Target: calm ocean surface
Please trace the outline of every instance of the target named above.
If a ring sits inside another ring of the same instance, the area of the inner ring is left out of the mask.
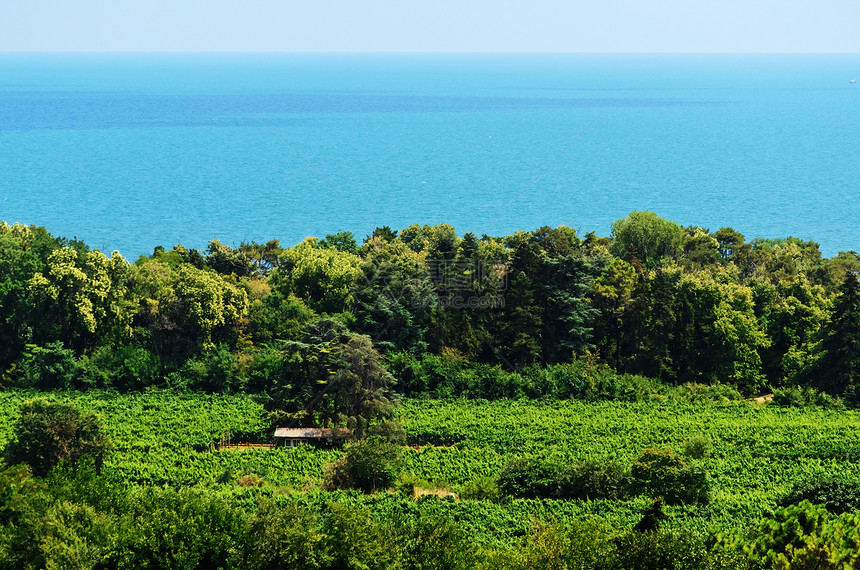
[[[860,56],[480,55],[166,55],[0,54],[0,220],[46,226],[54,235],[75,236],[104,251],[116,249],[132,260],[159,245],[201,247],[214,238],[235,246],[242,241],[278,239],[289,246],[305,238],[349,229],[360,239],[382,224],[398,229],[413,223],[451,223],[462,232],[496,235],[560,224],[609,236],[611,222],[635,210],[650,210],[686,226],[733,227],[750,238],[795,236],[820,242],[825,255],[860,249],[860,83]]]

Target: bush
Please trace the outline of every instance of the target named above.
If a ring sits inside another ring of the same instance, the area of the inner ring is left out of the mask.
[[[681,401],[696,402],[708,401],[719,402],[735,402],[743,400],[743,395],[739,392],[735,386],[727,384],[713,384],[687,383],[677,387],[674,392],[675,398]]]
[[[646,449],[631,466],[631,489],[635,492],[664,498],[667,504],[694,503],[708,503],[710,496],[710,481],[706,473],[703,469],[687,465],[680,456],[669,450],[656,450]]]
[[[325,536],[319,527],[319,517],[304,506],[291,502],[286,505],[278,505],[265,499],[251,518],[249,535],[253,540],[249,553],[249,566],[261,570],[276,570],[287,568],[294,570],[308,570],[326,567],[330,560]]]
[[[514,548],[513,559],[502,566],[508,568],[525,569],[529,570],[567,568],[599,568],[601,563],[611,557],[614,547],[608,529],[596,521],[571,522],[565,525],[550,521],[541,521],[537,520],[532,522],[529,533]]]
[[[416,517],[396,517],[391,523],[396,532],[393,543],[398,552],[401,563],[407,568],[428,569],[472,570],[475,566],[476,559],[472,538],[447,517],[436,515],[420,515]]]
[[[860,510],[860,479],[841,477],[835,477],[822,480],[808,480],[795,484],[791,492],[780,502],[780,506],[786,507],[792,505],[798,504],[804,501],[824,506],[832,514],[840,514]]]
[[[22,357],[7,376],[16,387],[33,388],[44,391],[73,388],[81,372],[73,350],[65,348],[62,342],[54,342],[41,346],[28,344]]]
[[[399,422],[392,420],[385,420],[381,422],[373,425],[368,430],[368,435],[381,437],[392,444],[401,445],[405,445],[407,441],[406,433],[402,426]]]
[[[688,570],[703,569],[711,567],[725,569],[745,567],[724,558],[715,566],[709,566],[710,556],[702,541],[698,537],[661,530],[655,530],[648,532],[629,532],[615,539],[616,549],[615,554],[602,565],[598,564],[595,568],[600,569],[650,570],[657,569],[669,569]]]
[[[324,474],[323,488],[330,491],[337,489],[359,489],[365,492],[369,492],[390,487],[394,484],[403,465],[402,453],[400,447],[387,441],[383,438],[378,436],[372,436],[367,439],[347,444],[345,454],[335,462],[327,465]]]
[[[218,347],[202,354],[198,357],[187,360],[178,373],[172,375],[174,387],[181,387],[213,393],[218,392],[235,392],[244,388],[245,379],[240,372],[237,356],[224,345],[219,345]]]
[[[63,461],[68,461],[73,464],[83,457],[90,457],[98,470],[111,446],[103,431],[101,420],[97,415],[91,412],[81,412],[72,403],[52,403],[40,398],[23,402],[20,408],[20,416],[13,428],[15,436],[7,445],[4,452],[8,464],[27,463],[35,475],[44,476],[53,467]]]
[[[818,406],[827,409],[844,409],[844,402],[839,398],[817,390],[811,387],[790,386],[782,389],[775,389],[772,402],[777,405],[793,407],[804,407],[812,405]]]
[[[558,486],[558,475],[557,470],[535,458],[517,458],[507,463],[500,472],[497,481],[498,489],[503,495],[521,498],[549,498],[556,494]]]
[[[89,387],[112,388],[120,390],[139,390],[149,386],[156,385],[161,382],[161,362],[158,357],[146,349],[132,346],[115,347],[101,347],[89,358],[85,357],[81,359],[82,374],[79,383]]]
[[[779,509],[771,516],[763,520],[751,538],[741,536],[715,537],[715,550],[744,554],[751,567],[769,569],[831,569],[856,568],[860,562],[860,519],[847,513],[840,515],[830,515],[824,507],[805,502]]]
[[[459,498],[467,500],[482,500],[497,501],[502,496],[496,478],[485,476],[470,481],[459,488]]]
[[[691,437],[684,443],[682,453],[686,457],[693,459],[702,459],[711,455],[712,447],[711,440],[706,436],[702,434],[698,434]]]
[[[628,484],[628,474],[624,467],[615,461],[601,461],[593,460],[579,463],[566,470],[559,479],[556,494],[558,498],[591,500],[598,499],[622,499]]]

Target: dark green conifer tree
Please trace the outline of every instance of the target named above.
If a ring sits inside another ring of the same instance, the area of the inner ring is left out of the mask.
[[[856,273],[848,271],[839,289],[840,295],[836,298],[832,315],[822,341],[824,351],[822,376],[820,380],[824,389],[837,394],[843,394],[850,400],[856,400],[855,393],[860,375],[860,284]]]

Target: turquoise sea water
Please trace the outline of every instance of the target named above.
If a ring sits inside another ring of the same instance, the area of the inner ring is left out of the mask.
[[[461,232],[496,235],[560,224],[609,236],[611,222],[635,210],[649,209],[681,224],[717,229],[728,224],[752,238],[795,236],[820,242],[826,255],[860,248],[860,88],[860,56],[572,55],[438,55],[0,54],[0,220],[46,226],[54,235],[75,236],[104,251],[118,249],[131,260],[159,245],[201,247],[214,237],[230,245],[276,238],[288,246],[306,237],[350,229],[360,239],[382,224],[398,229],[412,223],[451,223]]]

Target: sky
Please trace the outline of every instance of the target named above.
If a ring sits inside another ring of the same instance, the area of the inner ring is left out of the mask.
[[[0,0],[0,51],[147,51],[334,52],[599,52],[690,53],[860,53],[860,0],[339,0]]]

